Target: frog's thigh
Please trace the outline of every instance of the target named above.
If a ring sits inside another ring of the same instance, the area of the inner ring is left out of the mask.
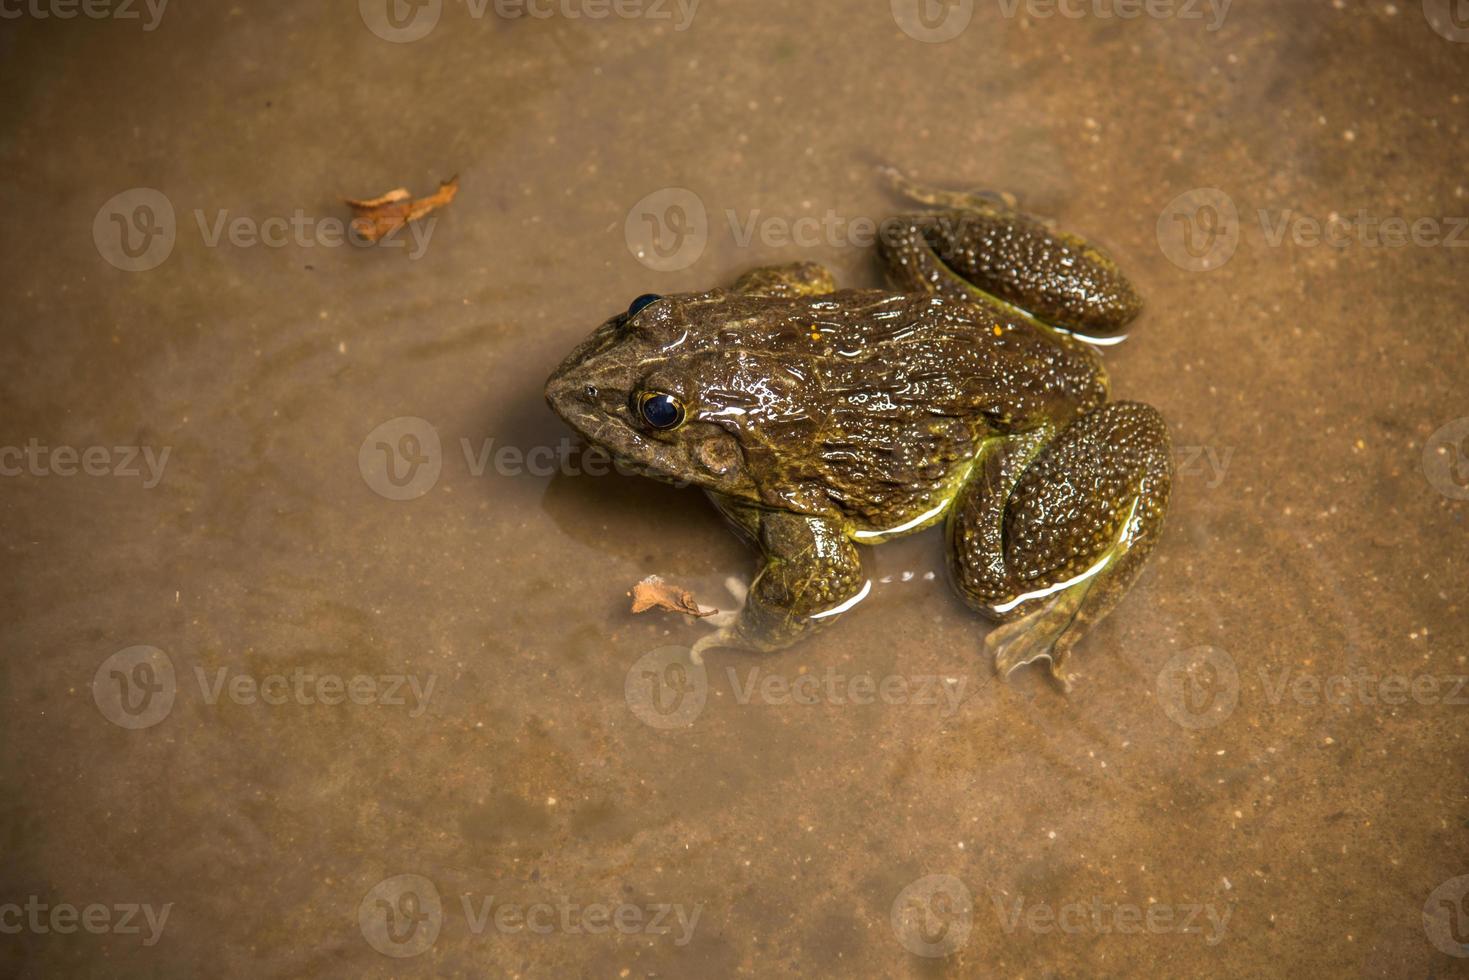
[[[786,298],[792,297],[825,295],[835,291],[836,287],[834,279],[830,272],[819,264],[810,262],[799,262],[782,265],[761,267],[751,270],[740,277],[732,288],[735,293]]]
[[[1134,288],[1108,255],[1079,237],[1057,230],[1022,212],[998,206],[981,210],[950,210],[895,218],[881,240],[881,255],[897,288],[959,296],[988,305],[1002,316],[1010,313],[1003,304],[1013,305],[1052,325],[1099,338],[1117,333],[1141,312],[1141,302]]]
[[[949,522],[951,568],[955,585],[973,606],[1003,623],[985,639],[1002,673],[1047,656],[1057,677],[1067,680],[1066,658],[1085,631],[1113,608],[1135,579],[1162,526],[1171,482],[1171,454],[1165,425],[1155,409],[1140,403],[1108,403],[1070,423],[1025,469],[1007,493],[983,480],[971,480],[956,502]]]

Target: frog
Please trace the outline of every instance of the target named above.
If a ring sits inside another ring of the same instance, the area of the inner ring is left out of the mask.
[[[1143,402],[1113,400],[1099,349],[1121,341],[1143,309],[1139,293],[1104,249],[1020,208],[1013,194],[937,190],[890,171],[885,176],[910,208],[884,222],[875,244],[886,288],[839,288],[826,268],[807,260],[752,269],[727,287],[682,294],[643,294],[598,326],[552,373],[544,390],[549,405],[581,438],[611,454],[626,471],[701,490],[760,559],[741,608],[689,648],[694,661],[720,647],[774,654],[836,624],[872,593],[862,556],[864,549],[942,525],[949,582],[964,604],[992,622],[982,648],[1003,677],[1040,660],[1068,691],[1081,671],[1072,649],[1130,590],[1162,532],[1172,483],[1172,450],[1162,414]]]

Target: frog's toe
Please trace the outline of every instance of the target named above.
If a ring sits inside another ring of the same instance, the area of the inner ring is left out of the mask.
[[[709,650],[727,647],[736,647],[740,645],[738,638],[732,626],[725,626],[720,628],[715,632],[704,636],[694,643],[690,649],[690,659],[693,664],[702,665],[704,661],[704,653]]]
[[[731,576],[725,579],[724,585],[736,604],[735,608],[723,610],[702,618],[698,621],[710,627],[721,629],[730,628],[738,621],[748,597],[750,585],[736,576]]]
[[[987,211],[999,208],[1014,210],[1018,205],[1017,197],[1009,192],[988,190],[956,191],[943,189],[921,184],[906,176],[903,172],[892,166],[883,165],[876,168],[877,174],[895,194],[913,202],[937,207]]]

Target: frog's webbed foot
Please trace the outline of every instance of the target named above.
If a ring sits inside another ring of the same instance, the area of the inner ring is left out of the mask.
[[[720,629],[734,625],[738,619],[748,598],[749,584],[734,576],[725,579],[725,587],[735,601],[735,607],[731,609],[723,609],[698,621],[703,624]]]
[[[1064,590],[1039,607],[1017,619],[997,625],[984,639],[985,650],[993,656],[997,672],[1006,679],[1017,669],[1044,659],[1049,662],[1051,674],[1069,692],[1075,676],[1068,666],[1070,643],[1060,650],[1056,648],[1065,634],[1066,627],[1073,623],[1085,591]]]
[[[703,654],[708,650],[726,647],[738,647],[740,643],[735,628],[742,614],[750,586],[738,578],[731,576],[725,580],[725,586],[735,600],[736,606],[731,609],[724,609],[698,621],[702,624],[714,628],[715,632],[706,635],[694,643],[690,651],[690,659],[697,664],[703,664]]]
[[[954,584],[974,607],[1001,622],[984,641],[1002,675],[1044,658],[1049,661],[1052,674],[1067,688],[1075,676],[1067,664],[1074,645],[1117,604],[1135,580],[1162,527],[1171,483],[1171,452],[1164,422],[1154,409],[1138,403],[1107,403],[1075,420],[1042,445],[1025,435],[1013,437],[979,466],[954,503],[949,520],[949,558]]]

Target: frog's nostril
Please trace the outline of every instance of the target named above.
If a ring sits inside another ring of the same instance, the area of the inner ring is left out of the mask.
[[[586,385],[583,390],[583,394],[587,401],[594,402],[596,401],[599,395],[599,391],[597,387],[593,385]]]

